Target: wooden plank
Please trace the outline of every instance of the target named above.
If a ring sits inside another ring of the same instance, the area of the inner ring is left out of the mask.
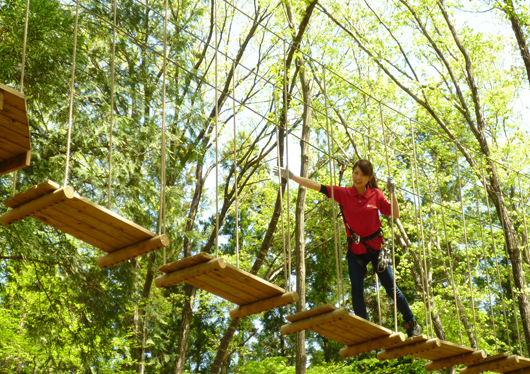
[[[475,374],[480,373],[486,371],[497,371],[503,373],[513,371],[518,368],[516,366],[519,362],[519,357],[516,355],[510,355],[510,356],[488,361],[487,359],[483,360],[483,361],[467,367],[460,370],[460,374]]]
[[[325,304],[308,310],[302,311],[292,315],[287,316],[286,319],[290,322],[294,322],[315,316],[332,311],[337,309],[336,307],[330,304]]]
[[[219,289],[214,286],[207,284],[202,281],[203,277],[197,276],[199,277],[190,278],[185,281],[188,284],[219,297],[236,304],[242,303],[246,300],[240,299],[236,296],[221,289]]]
[[[27,124],[27,110],[25,96],[17,91],[10,89],[5,89],[3,93],[4,97],[2,112],[7,116],[17,121]]]
[[[24,124],[28,124],[27,116],[27,112],[13,105],[8,101],[6,97],[8,95],[4,94],[4,105],[2,111],[3,114],[8,117],[15,121],[20,122]]]
[[[100,241],[86,234],[80,232],[76,232],[75,227],[70,226],[68,223],[55,220],[48,214],[46,214],[46,208],[32,215],[32,218],[36,219],[63,232],[68,234],[91,245],[98,248],[104,247],[108,245],[108,244]]]
[[[264,293],[270,297],[274,296],[279,295],[285,292],[284,289],[253,274],[249,272],[243,270],[229,264],[227,264],[227,268],[223,272],[223,274],[226,274],[242,283],[247,283],[257,290]]]
[[[0,161],[9,159],[16,156],[17,154],[10,151],[10,149],[7,149],[3,148],[1,142],[0,143]]]
[[[298,301],[299,298],[297,292],[286,292],[286,293],[256,302],[249,304],[239,306],[235,308],[230,311],[230,315],[232,319],[243,318],[247,316],[260,313],[264,311],[277,308]]]
[[[15,126],[7,125],[2,125],[0,122],[0,137],[5,139],[11,143],[20,147],[24,150],[29,150],[30,148],[29,129],[26,130],[27,134],[20,134]]]
[[[6,115],[1,111],[0,112],[0,124],[2,127],[7,128],[15,132],[20,136],[21,136],[25,137],[29,139],[30,135],[29,127],[28,124],[27,124],[14,120]]]
[[[74,196],[74,190],[70,187],[66,187],[61,189],[60,189],[19,206],[3,214],[0,218],[2,222],[6,226],[33,214],[45,208],[58,203],[63,200],[70,199]]]
[[[209,253],[201,252],[201,253],[188,257],[184,258],[181,260],[173,262],[169,264],[164,265],[158,268],[158,270],[165,273],[169,273],[175,271],[188,267],[195,265],[199,263],[210,261],[213,257]]]
[[[236,296],[240,300],[244,301],[240,304],[238,301],[237,305],[244,305],[271,297],[269,295],[262,293],[257,294],[255,289],[239,282],[238,280],[235,280],[223,273],[227,269],[223,269],[217,272],[211,272],[200,277],[201,281]],[[228,299],[230,301],[235,302],[234,300]]]
[[[448,341],[440,340],[441,344],[439,348],[416,355],[413,356],[433,361],[467,353],[470,353],[475,351],[473,348],[465,347]]]
[[[167,287],[174,284],[182,282],[208,272],[217,270],[222,269],[226,267],[226,261],[222,258],[216,258],[204,263],[198,264],[193,266],[160,276],[155,279],[155,283],[157,287]]]
[[[117,214],[110,210],[76,194],[75,194],[73,198],[69,200],[68,204],[87,215],[98,219],[108,225],[120,230],[135,238],[137,242],[151,238],[155,236],[151,231]]]
[[[0,110],[3,110],[4,104],[4,90],[2,89],[0,89]]]
[[[25,99],[25,95],[22,93],[12,88],[1,83],[0,84],[0,91],[5,91],[10,94],[16,96],[21,99]]]
[[[104,256],[100,256],[97,260],[97,265],[101,268],[105,268],[128,260],[159,249],[165,247],[169,244],[169,238],[165,235],[160,235],[147,240],[113,252]]]
[[[402,332],[398,332],[391,335],[368,340],[364,342],[353,345],[348,346],[340,350],[340,356],[343,358],[354,356],[374,350],[384,348],[390,347],[395,344],[401,342],[405,341],[405,337]]]
[[[30,165],[31,155],[31,151],[27,151],[26,153],[21,154],[14,157],[0,162],[0,175],[4,175],[13,171],[21,169]]]
[[[211,274],[209,275],[212,277],[211,282],[222,283],[248,295],[247,297],[248,303],[255,302],[264,299],[283,294],[285,290],[259,278],[243,270],[232,267],[229,263],[223,271]]]
[[[355,320],[352,325],[350,318],[352,317],[349,314],[348,317],[340,320],[335,321],[332,326],[330,325],[324,327],[325,330],[332,334],[343,337],[347,339],[345,345],[351,345],[370,340],[374,338],[374,336],[368,333],[362,332],[362,322],[360,322],[360,325],[355,325]],[[375,337],[382,336],[380,335]]]
[[[472,366],[500,359],[509,357],[510,355],[511,354],[504,353],[500,353],[492,356],[489,356],[482,360],[468,364],[467,366]]]
[[[107,242],[114,249],[104,250],[107,252],[112,252],[129,246],[145,240],[145,239],[138,240],[130,235],[128,235],[121,230],[116,229],[105,222],[88,215],[84,211],[80,211],[67,202],[58,204],[55,206],[55,210],[60,214],[64,215],[64,220],[75,220],[78,224],[80,232],[81,231],[91,235],[101,241]]]
[[[423,352],[438,348],[442,345],[438,338],[434,338],[426,341],[416,343],[408,345],[395,348],[393,347],[378,353],[377,355],[378,361],[387,360],[410,355],[414,355]]]
[[[90,238],[88,243],[97,247],[94,243],[104,243],[104,248],[99,248],[106,252],[111,252],[117,249],[126,247],[127,245],[113,236],[102,233],[97,233],[100,235],[94,235],[94,230],[92,226],[86,224],[78,219],[75,215],[75,213],[71,214],[67,214],[62,208],[61,210],[63,204],[59,203],[44,210],[39,212],[41,218],[47,217],[54,222],[65,223],[72,231],[63,231],[81,240],[86,238]]]
[[[350,345],[358,343],[358,341],[352,339],[346,331],[337,329],[336,325],[337,321],[333,321],[331,322],[317,325],[310,328],[309,330],[314,332],[320,335],[336,342],[346,345]]]
[[[27,190],[7,199],[3,203],[4,205],[11,208],[15,208],[21,205],[55,191],[61,188],[61,186],[53,181],[48,180],[37,185],[32,187]]]
[[[349,335],[352,342],[347,345],[351,345],[355,342],[360,342],[370,340],[384,336],[388,336],[394,333],[393,331],[380,326],[355,315],[349,314],[348,318],[335,323],[336,327],[339,331],[344,331],[348,337]]]
[[[428,336],[424,335],[420,335],[418,336],[414,336],[416,337],[406,339],[404,342],[398,343],[391,348],[396,348],[405,346],[413,344],[420,342],[424,342],[430,339]]]
[[[464,364],[486,358],[486,353],[482,350],[479,351],[476,351],[459,355],[457,355],[450,357],[429,362],[429,363],[425,364],[425,369],[428,371],[438,370],[443,368],[450,367],[455,365]]]
[[[508,374],[530,374],[530,368],[525,368],[523,369],[519,369],[505,373]]]
[[[17,155],[25,152],[29,150],[29,147],[23,146],[13,142],[13,139],[7,138],[0,135],[0,148],[5,152],[13,155]]]
[[[281,328],[281,333],[284,335],[295,333],[299,331],[311,329],[316,326],[327,324],[337,320],[342,319],[348,318],[348,312],[346,308],[341,308],[322,314],[317,315],[301,320],[284,325]]]

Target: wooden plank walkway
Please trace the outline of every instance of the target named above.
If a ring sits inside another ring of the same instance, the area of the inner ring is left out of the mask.
[[[432,361],[425,365],[426,370],[430,371],[483,359],[487,354],[483,351],[477,351],[474,349],[436,338],[430,338],[425,335],[420,335],[406,340],[391,347],[377,354],[378,360],[387,360],[410,355],[419,358]]]
[[[499,373],[518,374],[530,374],[530,359],[516,355],[510,355],[502,352],[501,354],[490,356],[481,360],[468,364],[468,366],[460,370],[460,374],[474,374],[481,373],[485,371],[490,371]]]
[[[165,235],[157,236],[149,230],[119,215],[80,196],[70,187],[63,187],[52,181],[46,181],[25,191],[5,200],[3,204],[12,209],[2,215],[0,219],[5,226],[30,216],[59,230],[71,235],[108,253],[97,260],[98,266],[104,268],[153,251],[166,246],[170,243]]]
[[[327,338],[346,345],[340,352],[341,357],[347,357],[359,354],[380,348],[392,346],[397,343],[405,341],[403,333],[397,333],[354,315],[344,308],[339,309],[332,305],[327,304],[291,315],[285,318],[291,323],[281,326],[281,332],[285,335],[295,333],[304,330],[309,330],[317,333]]]
[[[0,84],[0,176],[16,170],[29,166],[30,162],[31,154],[30,136],[25,95],[7,86]]]
[[[158,269],[165,274],[155,279],[155,284],[159,287],[168,287],[177,283],[184,282],[218,296],[239,305],[229,312],[232,319],[240,318],[296,302],[298,298],[297,292],[287,292],[283,289],[252,274],[226,263],[223,258],[213,258],[209,253],[201,253],[163,266]]]

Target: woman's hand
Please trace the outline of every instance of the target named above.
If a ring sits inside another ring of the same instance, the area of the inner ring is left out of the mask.
[[[282,168],[275,165],[274,165],[272,169],[274,175],[277,176],[282,175],[280,176],[286,179],[293,179],[294,175],[294,173],[290,171],[290,170],[286,168]]]

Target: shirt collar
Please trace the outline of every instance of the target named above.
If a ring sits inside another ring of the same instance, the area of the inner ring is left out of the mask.
[[[353,196],[361,196],[367,198],[369,198],[373,192],[373,188],[369,187],[371,186],[367,184],[365,192],[362,194],[360,194],[357,190],[355,186],[352,186],[353,192]]]

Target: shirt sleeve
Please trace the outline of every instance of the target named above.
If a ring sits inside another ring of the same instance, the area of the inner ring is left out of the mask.
[[[378,195],[378,200],[377,198],[378,204],[378,210],[383,214],[387,216],[391,216],[391,205],[384,195],[381,190],[377,189],[375,190]]]
[[[330,197],[329,194],[327,186],[322,184],[319,192],[325,195],[325,196],[329,198]]]
[[[328,198],[332,198],[332,191],[334,200],[338,202],[341,205],[343,205],[346,199],[346,188],[338,186],[333,186],[333,192],[331,186],[325,186],[326,189],[328,193]]]

